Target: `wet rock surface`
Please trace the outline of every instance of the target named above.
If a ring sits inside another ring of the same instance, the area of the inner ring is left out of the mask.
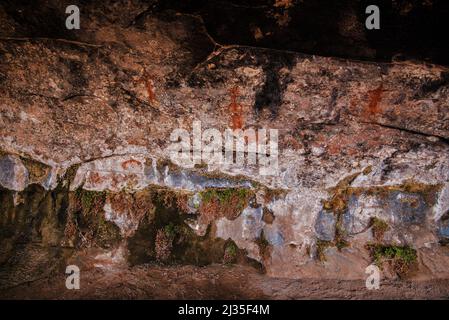
[[[64,17],[64,6],[50,0],[33,20],[26,19],[6,4],[0,4],[1,35],[0,40],[0,226],[1,230],[0,283],[3,290],[61,272],[70,261],[111,272],[125,265],[137,266],[152,263],[205,266],[216,263],[235,263],[253,267],[271,277],[358,280],[366,278],[365,268],[375,260],[367,245],[412,249],[417,254],[406,275],[400,274],[387,262],[382,262],[386,278],[445,279],[449,277],[448,225],[449,195],[449,69],[443,65],[410,61],[388,62],[370,54],[370,42],[354,28],[340,47],[330,46],[329,53],[346,52],[358,33],[361,51],[342,56],[370,58],[374,61],[359,61],[299,53],[304,47],[284,48],[265,38],[265,48],[252,40],[228,38],[232,29],[220,29],[220,21],[213,22],[200,5],[198,10],[175,3],[167,8],[159,1],[127,1],[85,4],[81,30],[70,31],[62,28],[33,28],[52,15]],[[170,132],[181,128],[191,132],[195,120],[201,121],[202,129],[215,128],[222,132],[229,127],[279,129],[279,170],[273,175],[261,175],[257,166],[212,166],[180,167],[169,161]],[[285,12],[274,6],[272,19],[281,19]],[[63,17],[51,22],[64,27]],[[281,33],[277,22],[271,26]],[[258,28],[245,22],[256,33]],[[236,41],[227,44],[224,38]]]

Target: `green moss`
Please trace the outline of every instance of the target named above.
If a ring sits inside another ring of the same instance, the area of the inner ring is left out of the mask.
[[[332,195],[330,199],[323,202],[323,208],[336,214],[342,214],[347,208],[349,197],[355,195],[357,196],[362,194],[371,195],[376,195],[380,197],[385,197],[395,191],[418,194],[422,195],[429,206],[434,206],[436,199],[436,193],[443,187],[439,184],[434,185],[430,184],[425,184],[409,180],[400,185],[379,186],[367,187],[350,187],[350,185],[355,178],[360,174],[356,173],[345,178],[338,183],[337,186],[329,190]]]
[[[164,231],[167,236],[167,237],[171,238],[175,238],[180,232],[180,227],[170,222],[169,224],[164,227]]]
[[[104,248],[107,248],[121,240],[121,235],[119,227],[115,223],[106,220],[103,208],[106,201],[107,193],[106,191],[92,191],[79,188],[72,193],[73,204],[70,206],[76,220],[75,224],[78,230],[73,230],[68,234],[75,232],[79,234],[86,234],[91,236],[82,236],[83,241],[79,244],[82,246],[93,246],[97,245]]]
[[[223,261],[224,264],[232,264],[236,262],[239,254],[239,249],[237,245],[231,240],[229,240],[225,245],[225,247]]]
[[[235,257],[237,257],[238,249],[237,245],[232,241],[230,241],[226,246],[225,250],[227,251],[230,256]]]
[[[329,190],[332,194],[331,199],[323,202],[323,208],[334,213],[334,214],[339,215],[343,213],[347,208],[348,201],[350,193],[351,188],[349,186],[355,179],[360,173],[356,173],[342,179],[337,185],[337,186]]]
[[[407,263],[415,262],[416,258],[416,252],[413,248],[406,246],[393,246],[375,245],[371,247],[375,250],[373,250],[373,256],[376,263],[380,263],[384,259],[398,259],[402,260]]]
[[[79,187],[75,192],[75,196],[80,202],[82,209],[85,214],[90,213],[95,210],[96,211],[103,207],[107,195],[106,191],[95,191],[85,190]]]
[[[97,199],[102,198],[104,197],[104,193],[102,192],[99,193],[90,191],[84,192],[83,192],[81,197],[81,201],[83,208],[86,208],[89,212],[92,207],[92,206]]]
[[[98,223],[95,235],[95,241],[99,246],[104,247],[109,247],[113,244],[121,240],[120,230],[117,225],[112,222],[105,220],[104,215],[98,215]]]
[[[408,246],[383,245],[381,244],[369,244],[366,246],[369,251],[374,262],[377,266],[382,267],[385,262],[389,263],[392,267],[395,272],[400,276],[406,275],[412,266],[417,260],[417,255],[416,250]]]
[[[359,196],[363,194],[375,196],[382,198],[386,198],[393,192],[399,192],[420,194],[429,207],[434,205],[436,200],[436,196],[442,185],[430,185],[416,182],[412,180],[409,180],[400,185],[386,186],[360,187],[350,187],[350,185],[360,173],[356,173],[342,179],[334,188],[330,189],[331,195],[330,199],[323,202],[323,209],[333,212],[336,217],[335,237],[333,242],[329,243],[334,245],[340,250],[349,244],[345,239],[346,235],[343,227],[343,215],[347,210],[350,197],[355,196]],[[384,234],[389,227],[385,222],[377,218],[373,218],[372,223],[374,237],[378,242],[382,241]],[[363,173],[366,174],[366,168]]]
[[[205,202],[209,202],[215,199],[219,201],[220,205],[226,205],[230,203],[232,199],[236,198],[239,199],[238,203],[239,209],[243,209],[247,205],[247,201],[249,197],[253,192],[251,190],[243,188],[228,188],[226,189],[208,189],[200,193],[201,198]]]
[[[323,209],[333,212],[336,217],[335,232],[334,241],[317,240],[317,257],[319,261],[324,262],[326,259],[324,252],[326,248],[334,246],[340,251],[344,248],[349,246],[349,242],[345,240],[346,233],[343,227],[343,215],[347,209],[348,204],[350,184],[361,174],[359,173],[355,173],[344,178],[333,188],[329,190],[332,195],[330,199],[323,201]]]
[[[242,175],[230,175],[216,170],[212,171],[208,171],[204,172],[204,171],[197,170],[196,172],[202,176],[211,179],[220,179],[234,182],[235,183],[240,183],[249,182],[254,187],[259,187],[260,183],[251,179],[246,176]]]
[[[399,185],[377,186],[369,187],[365,188],[359,187],[348,187],[346,192],[348,196],[364,194],[369,195],[377,196],[382,198],[386,197],[393,192],[399,192],[416,194],[421,195],[428,206],[433,206],[436,201],[436,196],[438,192],[442,186],[441,184],[425,184],[421,183],[411,180],[406,180],[403,184]]]
[[[200,192],[200,196],[202,200],[199,209],[201,223],[208,224],[217,219],[223,217],[225,217],[230,220],[236,219],[248,205],[251,198],[254,194],[253,190],[242,188],[227,188],[223,189],[211,188]]]
[[[239,249],[235,244],[231,244],[231,240],[226,240],[215,237],[216,232],[214,223],[209,225],[204,235],[197,235],[184,220],[193,218],[191,214],[186,214],[178,204],[178,197],[184,194],[174,190],[153,186],[146,190],[151,193],[151,197],[154,208],[153,219],[143,219],[135,233],[128,239],[129,261],[131,265],[153,262],[163,257],[168,257],[163,262],[170,264],[188,264],[202,266],[214,263],[236,263],[249,264],[254,262],[244,255],[244,250]],[[215,189],[216,193],[208,192],[209,198],[218,203],[220,198],[225,201],[227,193]],[[235,192],[241,195],[246,192]]]
[[[184,190],[176,190],[165,187],[163,187],[156,185],[152,185],[144,189],[151,193],[151,197],[155,203],[160,203],[166,207],[178,209],[184,213],[189,212],[190,209],[188,203],[189,198],[193,195],[193,192],[188,191]]]

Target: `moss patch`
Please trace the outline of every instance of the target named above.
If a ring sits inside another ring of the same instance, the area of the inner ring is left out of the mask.
[[[14,253],[16,243],[21,246],[34,243],[41,243],[52,250],[63,248],[69,252],[88,247],[110,248],[123,240],[120,230],[114,223],[105,219],[104,204],[108,201],[113,209],[124,209],[132,218],[140,221],[137,231],[127,239],[130,264],[137,264],[160,261],[169,264],[189,264],[201,266],[213,263],[235,263],[251,265],[260,268],[260,264],[248,258],[246,251],[237,247],[232,241],[215,237],[215,227],[212,223],[204,236],[199,236],[183,221],[196,217],[191,214],[186,214],[186,203],[192,193],[153,186],[134,193],[121,192],[117,193],[92,191],[81,189],[70,191],[67,183],[61,180],[56,190],[48,191],[35,184],[28,186],[21,194],[25,202],[14,207],[12,191],[0,189],[0,237],[8,251],[4,256],[0,258],[0,262],[10,258]],[[238,199],[234,208],[242,211],[254,192],[247,189],[215,190],[205,190],[204,195],[207,201],[216,201],[221,209]],[[158,240],[161,245],[157,248]],[[169,253],[164,255],[164,250]]]
[[[136,232],[128,241],[128,248],[130,251],[129,262],[133,265],[155,261],[166,264],[186,263],[196,265],[206,265],[212,263],[221,263],[223,260],[225,240],[213,237],[213,233],[209,228],[205,236],[201,237],[195,234],[193,231],[184,221],[187,217],[191,218],[191,215],[186,215],[184,211],[178,206],[178,193],[172,190],[152,188],[151,191],[153,204],[155,208],[152,219],[146,219],[141,222]]]
[[[395,191],[418,194],[422,195],[429,206],[434,206],[436,199],[436,193],[443,187],[439,184],[436,185],[419,183],[412,180],[408,180],[401,185],[362,187],[351,187],[349,186],[352,182],[360,173],[355,174],[347,177],[338,183],[337,186],[329,190],[332,194],[331,199],[323,202],[323,208],[333,212],[338,215],[343,213],[347,209],[349,197],[354,195],[358,196],[362,194],[371,195],[376,195],[380,197],[385,197]]]
[[[254,194],[252,190],[244,188],[228,188],[224,189],[212,188],[199,192],[202,200],[199,210],[201,222],[207,224],[221,217],[225,217],[232,220],[238,217],[244,209],[248,206],[250,199]]]
[[[101,247],[109,247],[121,240],[120,231],[117,225],[112,222],[105,220],[104,215],[100,215],[98,218],[98,222],[97,227],[95,234],[95,243]]]
[[[348,208],[349,199],[353,196],[359,196],[363,194],[372,196],[376,196],[380,198],[387,198],[393,192],[399,192],[415,194],[422,196],[427,205],[431,207],[435,204],[437,192],[441,189],[441,185],[435,185],[419,183],[409,179],[400,185],[384,186],[362,187],[350,187],[350,185],[360,173],[355,173],[341,180],[336,187],[330,189],[329,191],[332,195],[329,200],[323,201],[323,208],[334,213],[336,217],[335,237],[333,242],[329,242],[328,245],[334,245],[340,250],[350,244],[344,239],[347,235],[343,227],[343,216]],[[388,229],[388,225],[383,221],[374,217],[371,222],[374,237],[378,242],[382,241],[384,234]],[[413,203],[409,204],[413,207]]]
[[[210,179],[224,180],[236,183],[236,184],[241,183],[249,183],[255,188],[260,186],[260,183],[247,177],[248,176],[240,175],[233,175],[227,174],[217,170],[211,171],[205,171],[202,167],[198,168],[194,171],[197,174]]]
[[[411,269],[417,260],[417,255],[416,250],[408,246],[396,246],[392,245],[372,244],[367,244],[366,247],[369,251],[372,258],[375,264],[381,268],[386,263],[392,267],[393,271],[401,277],[406,275]]]
[[[75,192],[76,197],[80,202],[83,212],[86,215],[92,213],[102,212],[106,197],[106,191],[93,191],[85,190],[79,187]]]
[[[344,178],[337,185],[337,186],[329,190],[332,194],[331,199],[323,202],[323,208],[329,211],[335,212],[333,214],[339,215],[343,213],[347,208],[349,196],[351,188],[349,186],[355,179],[360,173],[357,173]]]
[[[98,246],[107,248],[121,240],[120,229],[114,223],[106,220],[103,208],[108,194],[104,191],[90,191],[79,188],[74,192],[72,192],[72,201],[68,218],[74,219],[74,221],[70,223],[75,225],[77,230],[77,246],[82,247],[90,247],[98,245]]]
[[[231,240],[226,243],[224,252],[223,263],[226,264],[231,264],[236,263],[238,257],[239,251],[239,249],[237,245]]]
[[[155,201],[163,204],[168,207],[177,208],[179,207],[183,212],[189,212],[188,201],[189,197],[193,195],[193,193],[189,191],[181,190],[175,190],[163,187],[157,186],[150,186],[148,189],[153,195]]]
[[[226,240],[215,237],[215,226],[210,224],[204,236],[199,236],[185,223],[185,219],[192,219],[193,215],[185,213],[179,199],[185,193],[163,188],[151,188],[153,205],[155,209],[151,219],[143,219],[133,237],[128,239],[129,261],[132,265],[153,262],[168,264],[190,264],[200,266],[216,263],[234,263],[254,265],[246,255],[245,251],[238,248],[230,239]],[[208,190],[206,199],[210,201],[218,197],[217,201],[228,199],[229,193],[219,193],[223,190]]]
[[[418,194],[422,196],[424,200],[429,207],[433,206],[436,202],[436,196],[442,186],[441,184],[425,184],[421,183],[411,180],[406,180],[403,184],[399,185],[379,186],[367,187],[369,188],[355,187],[357,188],[351,187],[347,188],[347,192],[348,196],[365,194],[370,195],[377,195],[378,197],[385,198],[390,194],[395,191],[406,193]]]

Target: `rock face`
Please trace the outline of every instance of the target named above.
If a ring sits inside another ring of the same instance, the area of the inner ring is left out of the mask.
[[[32,34],[25,24],[19,28],[16,18],[0,4],[3,29],[0,42],[0,171],[1,198],[0,225],[2,286],[9,286],[52,271],[47,267],[60,268],[87,255],[94,258],[95,265],[144,263],[154,261],[203,265],[218,262],[251,264],[263,270],[270,276],[300,278],[365,279],[365,268],[374,261],[384,267],[385,277],[448,278],[449,150],[449,69],[443,66],[411,62],[363,62],[237,45],[219,45],[208,33],[200,16],[160,9],[138,2],[124,2],[129,6],[125,13],[115,6],[87,4],[81,30],[60,30],[61,34]],[[170,134],[178,128],[192,132],[193,121],[200,121],[202,129],[214,128],[221,132],[238,124],[238,129],[278,129],[278,171],[262,176],[256,166],[218,166],[201,163],[193,167],[180,167],[170,161]],[[55,4],[47,10],[64,13],[64,9]]]

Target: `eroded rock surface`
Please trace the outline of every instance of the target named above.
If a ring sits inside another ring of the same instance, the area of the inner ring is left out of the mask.
[[[6,7],[0,5],[0,17],[7,17],[0,41],[0,126],[1,242],[2,286],[6,287],[51,273],[45,261],[57,269],[71,259],[80,262],[86,256],[99,260],[95,265],[111,268],[145,263],[168,257],[161,262],[203,265],[213,263],[241,263],[256,266],[271,276],[297,278],[365,279],[365,269],[374,259],[368,244],[411,249],[415,254],[407,263],[407,274],[383,261],[386,277],[407,276],[419,279],[448,278],[449,142],[449,68],[437,65],[411,62],[362,62],[236,45],[221,46],[209,35],[200,17],[170,10],[153,10],[151,5],[138,2],[117,21],[115,8],[101,12],[92,4],[87,7],[82,29],[68,36],[37,35],[16,27]],[[279,130],[279,171],[272,175],[260,175],[257,166],[200,166],[193,168],[178,167],[169,161],[170,132],[181,127],[191,132],[195,120],[201,121],[202,129],[215,128],[222,132],[237,122],[244,128],[270,128]],[[239,122],[233,121],[232,102],[241,105]],[[398,254],[388,260],[405,258]]]

